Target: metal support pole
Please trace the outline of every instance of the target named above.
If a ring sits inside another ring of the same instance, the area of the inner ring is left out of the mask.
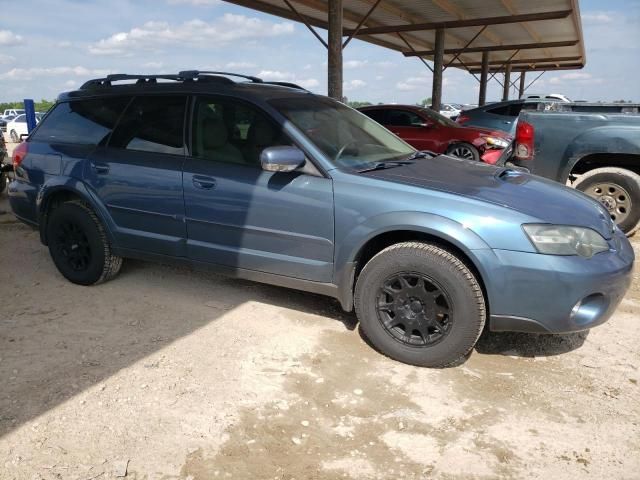
[[[520,76],[519,83],[519,97],[517,98],[522,98],[524,94],[525,86],[525,76],[526,72],[524,71],[522,71]]]
[[[505,68],[504,77],[503,92],[502,101],[507,101],[509,98],[509,93],[511,82],[510,84],[511,67],[511,63],[507,63],[506,67]]]
[[[342,0],[329,0],[328,5],[328,95],[337,100],[342,101],[343,97],[343,66],[342,47],[343,25],[343,7]]]
[[[487,82],[489,66],[489,52],[486,51],[482,53],[482,63],[481,70],[480,85],[478,105],[483,106],[486,102],[486,94]]]
[[[435,52],[433,66],[434,64],[433,71],[432,94],[432,109],[439,112],[441,108],[442,94],[443,61],[444,55],[444,45],[445,41],[444,36],[444,29],[436,29],[435,42]]]

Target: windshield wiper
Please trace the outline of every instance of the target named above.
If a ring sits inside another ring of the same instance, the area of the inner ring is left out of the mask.
[[[361,173],[378,170],[397,167],[414,163],[414,162],[406,160],[408,161],[395,161],[377,162],[365,168],[358,170],[358,173]]]
[[[427,150],[419,150],[415,152],[412,155],[406,159],[409,160],[414,160],[420,158],[424,158],[428,157],[433,158],[439,155],[434,152]]]

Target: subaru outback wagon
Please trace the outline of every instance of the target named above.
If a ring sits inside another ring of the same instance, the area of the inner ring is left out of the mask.
[[[602,206],[577,191],[519,171],[416,150],[364,115],[338,102],[289,85],[279,85],[240,75],[190,71],[172,75],[114,75],[86,82],[78,91],[64,93],[27,140],[16,148],[13,158],[15,179],[9,186],[10,203],[17,218],[38,228],[57,268],[69,281],[82,285],[98,284],[117,275],[124,257],[164,261],[179,259],[252,280],[323,294],[338,299],[345,311],[356,310],[362,331],[376,348],[394,359],[421,366],[444,366],[463,358],[473,347],[487,322],[491,330],[559,333],[587,329],[608,320],[630,284],[634,254],[625,236],[614,225]]]

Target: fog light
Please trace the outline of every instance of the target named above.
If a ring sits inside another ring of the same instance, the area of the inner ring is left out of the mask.
[[[597,293],[588,296],[579,301],[572,309],[570,317],[573,322],[578,325],[584,325],[596,322],[599,317],[606,312],[609,305],[608,301],[604,295]]]

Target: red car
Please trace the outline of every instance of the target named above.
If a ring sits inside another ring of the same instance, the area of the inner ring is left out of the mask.
[[[445,153],[450,155],[472,160],[481,160],[487,163],[494,164],[499,159],[502,150],[510,145],[512,138],[504,132],[474,127],[464,127],[428,108],[408,105],[378,105],[363,107],[359,110],[419,150],[428,150],[438,153]]]

